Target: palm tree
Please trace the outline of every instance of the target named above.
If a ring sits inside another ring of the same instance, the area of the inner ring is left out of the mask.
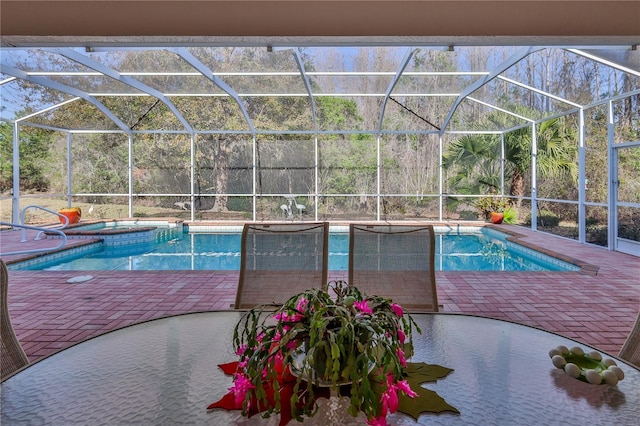
[[[450,143],[443,159],[445,168],[455,170],[449,182],[461,193],[466,194],[498,193],[500,188],[500,166],[501,148],[499,135],[464,135]],[[538,173],[541,178],[560,176],[568,173],[575,181],[577,178],[577,147],[576,130],[567,124],[565,118],[555,118],[543,122],[537,126],[536,132]],[[508,194],[518,199],[518,205],[525,192],[526,175],[531,165],[531,151],[532,143],[530,127],[525,127],[504,134],[505,152],[505,179],[511,182]],[[491,112],[478,124],[478,128],[503,128],[508,125],[506,115],[499,112]],[[516,109],[520,115],[531,116],[536,114],[529,109],[521,107]]]
[[[444,168],[455,171],[449,179],[451,184],[462,194],[478,194],[487,192],[495,192],[499,187],[499,175],[500,171],[498,159],[500,155],[499,140],[493,135],[463,135],[450,143],[447,150],[443,155]]]

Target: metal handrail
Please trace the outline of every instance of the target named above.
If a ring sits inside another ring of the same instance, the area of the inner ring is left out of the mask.
[[[21,210],[20,217],[20,221],[21,225],[26,226],[25,219],[25,214],[26,210],[30,208],[34,208],[42,210],[53,214],[65,220],[62,226],[58,228],[43,228],[36,236],[33,240],[40,240],[42,235],[46,231],[59,229],[58,230],[64,229],[68,226],[69,222],[69,218],[61,213],[51,210],[41,206],[32,204],[26,206]],[[22,227],[22,238],[20,242],[26,242],[26,228]]]
[[[7,255],[11,255],[42,252],[56,250],[63,247],[67,241],[67,237],[65,233],[60,230],[63,228],[46,228],[40,227],[21,224],[17,224],[4,222],[0,222],[0,226],[21,227],[23,234],[23,239],[27,229],[36,230],[41,231],[36,235],[40,235],[45,232],[50,231],[59,234],[62,238],[61,243],[56,247],[50,248],[32,249],[19,251],[9,252],[0,252],[0,255],[6,256]],[[20,242],[27,241],[25,240]]]

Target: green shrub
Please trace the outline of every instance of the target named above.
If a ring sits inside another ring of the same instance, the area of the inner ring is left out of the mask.
[[[586,220],[586,226],[588,227],[592,226],[596,226],[600,224],[600,220],[598,218],[592,217],[587,217]]]
[[[623,223],[619,225],[619,237],[627,239],[634,241],[640,241],[640,228],[637,224],[629,223]]]
[[[560,218],[554,213],[548,210],[540,210],[537,214],[537,222],[538,226],[549,227],[553,227],[558,226],[560,222]],[[525,222],[527,225],[531,225],[531,214],[529,214]]]
[[[466,210],[464,210],[459,212],[459,219],[462,220],[477,220],[478,218],[478,214],[474,211]]]
[[[230,211],[251,211],[252,207],[251,199],[243,197],[229,197],[227,201],[227,209]]]
[[[486,196],[481,198],[476,201],[476,206],[484,218],[488,220],[491,212],[504,212],[509,206],[509,202],[503,198],[497,197]]]
[[[504,214],[503,222],[507,224],[515,224],[517,221],[517,212],[514,208],[509,207],[504,210],[503,214]]]
[[[587,226],[586,231],[586,238],[587,242],[601,246],[606,247],[608,243],[608,226],[591,225],[593,226]]]

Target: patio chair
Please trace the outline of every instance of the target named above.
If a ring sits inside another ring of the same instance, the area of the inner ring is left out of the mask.
[[[0,380],[3,380],[21,368],[29,364],[27,356],[21,346],[12,326],[8,309],[8,271],[5,263],[0,258],[0,360]]]
[[[625,342],[620,352],[619,353],[619,357],[639,367],[640,367],[640,313],[639,311],[636,321]]]
[[[239,283],[234,308],[239,309],[253,308],[258,305],[281,304],[295,294],[311,288],[326,288],[327,282],[328,241],[329,227],[328,222],[305,223],[244,224],[241,246],[241,261]]]
[[[434,267],[435,247],[434,231],[432,225],[384,225],[350,224],[349,256],[349,284],[357,287],[366,294],[374,294],[390,298],[411,312],[438,312],[438,307]]]

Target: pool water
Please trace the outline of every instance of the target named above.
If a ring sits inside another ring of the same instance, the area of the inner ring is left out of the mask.
[[[237,233],[186,233],[168,241],[112,247],[103,247],[97,244],[92,252],[82,252],[48,261],[45,256],[42,261],[11,265],[13,269],[44,270],[72,270],[76,271],[89,270],[239,270],[241,234]],[[436,235],[436,253],[435,260],[436,270],[453,271],[546,271],[577,270],[577,267],[507,241],[502,237],[484,232],[473,233],[449,233]],[[348,270],[348,259],[349,237],[347,233],[331,233],[329,239],[329,270]]]

